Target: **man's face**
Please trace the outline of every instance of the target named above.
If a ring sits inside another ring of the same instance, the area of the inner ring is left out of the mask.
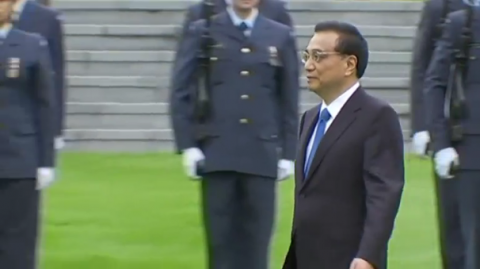
[[[257,7],[258,4],[260,0],[232,0],[232,3],[234,7],[238,9],[245,10],[251,9]]]
[[[348,57],[337,52],[335,50],[339,36],[335,31],[326,31],[324,32],[319,32],[314,34],[304,52],[303,59],[309,89],[317,93],[327,90],[341,82],[344,77],[348,75],[351,75],[348,66]]]
[[[14,2],[13,0],[0,0],[0,24],[3,24],[10,21]]]

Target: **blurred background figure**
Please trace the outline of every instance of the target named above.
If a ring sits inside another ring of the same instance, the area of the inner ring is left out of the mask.
[[[30,34],[13,28],[11,22],[14,0],[2,0],[0,4],[0,104],[0,187],[0,268],[17,269],[36,269],[37,236],[39,217],[39,191],[52,183],[54,178],[54,105],[52,72],[47,42],[39,36]]]
[[[431,143],[426,120],[426,113],[424,93],[425,89],[424,81],[427,69],[431,62],[432,56],[437,44],[438,40],[441,36],[448,13],[463,9],[465,5],[462,0],[427,0],[422,10],[419,24],[417,30],[413,51],[410,81],[411,110],[412,149],[414,154],[421,156],[427,156]],[[454,180],[440,180],[434,172],[437,196],[439,233],[441,253],[443,268],[454,269],[464,269],[464,246],[461,231],[459,215],[459,206],[457,196],[458,181]]]
[[[65,55],[63,27],[62,15],[56,10],[44,5],[49,5],[50,1],[45,0],[38,2],[26,0],[16,0],[15,3],[13,17],[14,27],[27,32],[39,34],[47,40],[53,69],[55,92],[55,99],[56,107],[55,112],[56,116],[55,123],[55,147],[60,150],[64,145],[63,135],[65,112],[65,98],[66,93],[65,84]]]
[[[170,104],[170,113],[177,150],[182,153],[185,171],[188,176],[201,181],[202,211],[206,234],[209,269],[268,269],[270,245],[275,217],[276,186],[278,180],[288,179],[293,174],[299,115],[299,62],[295,40],[290,27],[269,19],[257,10],[258,0],[233,0],[231,5],[215,16],[206,15],[211,22],[201,20],[190,24],[180,43],[172,77],[172,88]],[[200,116],[198,108],[203,108],[202,96],[206,90],[208,114]]]

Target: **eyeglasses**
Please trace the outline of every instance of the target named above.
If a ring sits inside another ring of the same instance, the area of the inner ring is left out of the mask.
[[[302,61],[304,64],[311,58],[314,62],[318,63],[322,61],[332,55],[341,55],[341,53],[335,52],[328,52],[318,51],[314,51],[311,53],[304,51],[302,55]]]

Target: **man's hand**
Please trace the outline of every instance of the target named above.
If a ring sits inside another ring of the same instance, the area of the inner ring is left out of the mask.
[[[63,137],[56,137],[54,141],[55,149],[58,150],[62,149],[65,145],[65,143]]]
[[[294,166],[295,166],[293,161],[289,160],[281,159],[283,160],[279,160],[278,165],[278,169],[277,180],[282,181],[280,180],[284,180],[288,178],[294,174]]]
[[[38,168],[37,171],[37,190],[42,190],[48,187],[55,182],[55,173],[53,168]]]
[[[352,262],[349,269],[374,269],[374,268],[371,264],[364,260],[359,258],[355,258]]]
[[[190,148],[183,151],[183,164],[185,171],[186,174],[191,178],[195,179],[199,179],[200,178],[197,173],[197,167],[198,163],[206,159],[203,153],[200,149],[196,148]]]
[[[427,155],[428,151],[428,146],[430,142],[430,136],[428,132],[429,131],[422,131],[415,133],[412,138],[412,149],[413,153],[419,156],[424,157]]]
[[[441,150],[436,153],[434,157],[435,169],[436,172],[439,177],[444,179],[448,179],[453,177],[451,174],[451,169],[459,165],[459,158],[458,154],[454,148],[450,147],[451,148],[446,148]]]

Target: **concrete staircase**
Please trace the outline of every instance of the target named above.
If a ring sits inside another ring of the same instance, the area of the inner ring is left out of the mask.
[[[67,1],[57,0],[55,6],[64,12],[66,22],[65,29],[67,36],[69,87],[67,128],[68,148],[74,150],[105,151],[140,151],[171,150],[173,145],[168,115],[168,78],[179,25],[183,19],[185,9],[191,1],[158,1],[125,0]],[[343,20],[355,23],[367,38],[370,46],[371,58],[366,76],[361,83],[373,94],[387,100],[395,107],[401,117],[404,130],[409,132],[408,75],[415,27],[422,4],[417,2],[326,2],[297,0],[288,4],[295,22],[300,49],[304,48],[312,33],[314,24],[321,20]],[[306,90],[302,94],[302,110],[307,109],[318,99]]]

